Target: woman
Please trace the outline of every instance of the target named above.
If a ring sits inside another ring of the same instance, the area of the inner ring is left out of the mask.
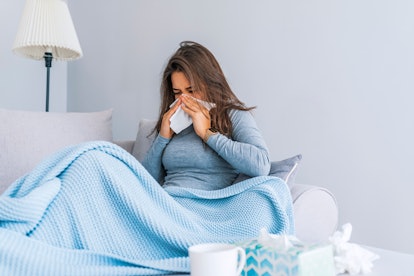
[[[188,246],[204,242],[220,242],[233,243],[257,236],[261,228],[266,228],[271,233],[294,234],[292,206],[289,190],[282,180],[268,176],[269,166],[268,151],[248,108],[243,105],[231,91],[215,58],[205,47],[193,42],[183,42],[166,67],[161,87],[162,99],[159,120],[154,130],[157,135],[142,164],[118,146],[105,142],[92,142],[69,147],[55,154],[40,164],[29,174],[16,181],[0,197],[0,275],[157,275],[189,271]],[[192,124],[181,131],[177,130],[177,113],[191,120]],[[239,174],[256,176],[232,185]]]
[[[244,106],[232,92],[218,63],[210,51],[201,45],[194,42],[182,42],[179,49],[170,59],[164,72],[161,90],[162,100],[160,114],[155,131],[159,133],[148,154],[143,164],[156,180],[162,182],[166,170],[165,186],[178,186],[208,190],[219,189],[231,185],[239,173],[253,176],[268,175],[270,166],[267,148],[252,116],[248,111],[252,109]],[[180,108],[191,117],[193,124],[178,134],[174,133],[170,126],[171,117]],[[200,103],[197,99],[214,105],[210,112],[207,107]],[[176,99],[175,106],[170,107]]]

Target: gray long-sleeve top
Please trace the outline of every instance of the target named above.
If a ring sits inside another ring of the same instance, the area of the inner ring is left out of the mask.
[[[170,140],[158,135],[155,139],[144,159],[142,164],[157,181],[165,186],[178,186],[206,190],[213,190],[223,188],[231,185],[239,173],[252,176],[268,175],[270,168],[269,152],[262,136],[251,113],[246,111],[233,110],[230,115],[233,126],[233,133],[231,139],[219,133],[210,136],[206,144],[196,134],[192,125],[175,135]]]

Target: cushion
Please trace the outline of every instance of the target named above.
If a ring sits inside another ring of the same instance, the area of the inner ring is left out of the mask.
[[[289,187],[292,187],[295,182],[295,178],[298,170],[298,166],[302,158],[302,154],[299,154],[292,157],[279,161],[274,161],[271,163],[271,167],[269,175],[278,177],[282,179],[286,182]]]
[[[279,161],[275,161],[271,162],[271,166],[270,170],[269,175],[272,176],[278,177],[285,181],[287,185],[288,185],[290,189],[295,183],[295,178],[297,173],[297,169],[302,157],[301,153],[292,157]],[[236,183],[249,178],[251,177],[243,174],[241,174],[236,178],[235,183]]]
[[[68,145],[94,140],[99,140],[112,141],[112,109],[99,112],[83,113],[62,113],[46,112],[24,111],[0,109],[0,194],[15,180],[31,170],[43,159],[54,152]]]
[[[138,161],[142,162],[153,141],[155,138],[156,134],[151,132],[155,126],[156,122],[155,120],[143,119],[139,122],[138,130],[135,142],[133,147],[132,154]]]
[[[144,119],[140,121],[136,138],[133,148],[132,154],[137,160],[142,161],[152,142],[155,137],[155,133],[151,133],[157,121]],[[292,157],[279,161],[275,161],[271,163],[271,167],[269,175],[273,176],[278,177],[285,181],[290,189],[294,183],[298,166],[302,158],[301,153]],[[236,179],[234,183],[250,178],[250,177],[243,174],[240,174]]]

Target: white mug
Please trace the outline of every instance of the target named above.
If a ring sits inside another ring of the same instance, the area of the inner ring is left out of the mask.
[[[246,262],[246,257],[244,249],[241,248],[234,245],[222,243],[206,243],[192,246],[189,249],[191,276],[239,276],[244,267]]]

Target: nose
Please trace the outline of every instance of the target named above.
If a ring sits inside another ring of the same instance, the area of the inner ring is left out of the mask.
[[[193,94],[187,91],[182,92],[181,94],[187,95],[191,95]]]

